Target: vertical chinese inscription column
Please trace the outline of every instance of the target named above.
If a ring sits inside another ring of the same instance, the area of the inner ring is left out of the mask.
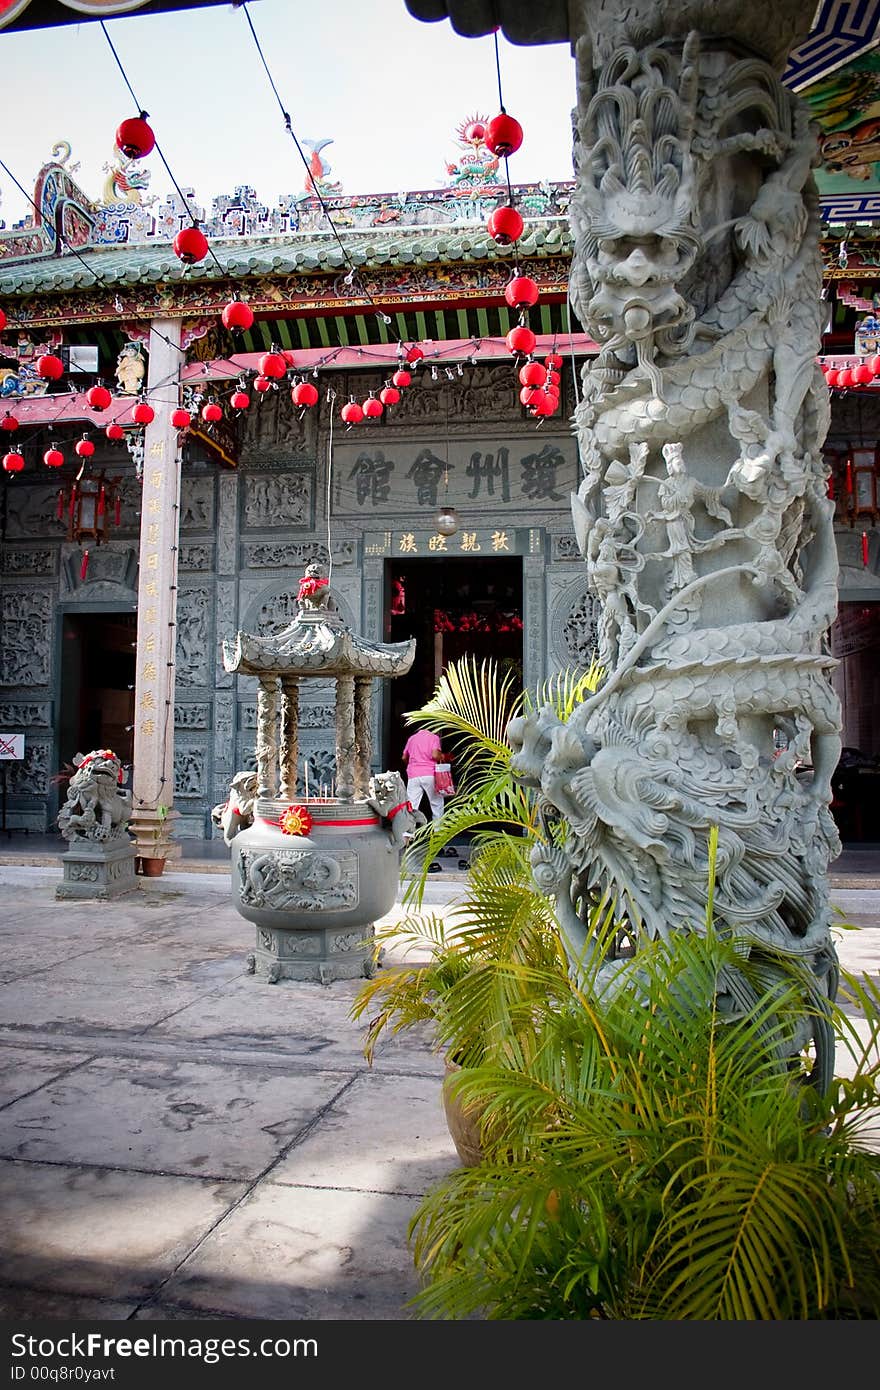
[[[355,679],[354,729],[355,741],[354,794],[356,799],[365,799],[369,789],[370,764],[372,753],[371,720],[371,701],[372,677]]]
[[[171,837],[172,807],[174,788],[174,665],[178,559],[180,470],[177,433],[170,423],[171,410],[177,405],[179,370],[183,362],[180,322],[160,318],[150,325],[148,389],[155,416],[145,430],[143,467],[138,592],[138,617],[133,777],[133,813],[129,827],[137,840],[137,854],[144,858],[171,858],[179,856],[180,848]]]
[[[280,726],[280,788],[279,793],[282,799],[295,797],[297,780],[299,703],[299,681],[294,678],[281,678]]]

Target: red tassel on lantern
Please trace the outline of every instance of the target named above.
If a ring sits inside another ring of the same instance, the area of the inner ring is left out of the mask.
[[[106,508],[105,499],[105,486],[102,484],[99,490],[96,512],[98,517],[104,517]]]
[[[85,580],[87,575],[89,556],[88,550],[84,550],[80,570],[80,576],[81,582]]]
[[[64,498],[63,489],[59,490],[57,502],[56,517],[59,521],[63,519],[64,503]]]
[[[869,561],[869,545],[867,532],[863,531],[861,539],[862,561],[864,567],[868,567]]]
[[[846,492],[851,495],[853,492],[853,475],[852,460],[848,458],[846,462]]]
[[[115,523],[118,527],[121,522],[121,499],[117,496],[115,503]]]
[[[71,490],[69,506],[69,515],[72,521],[75,510],[77,498],[77,487],[74,485]]]

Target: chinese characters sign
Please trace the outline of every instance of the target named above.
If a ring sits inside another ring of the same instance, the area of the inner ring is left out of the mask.
[[[413,518],[413,524],[424,524],[439,505],[446,503],[473,511],[491,509],[500,519],[505,509],[557,510],[577,487],[577,461],[574,441],[534,438],[511,443],[450,441],[448,462],[445,445],[427,446],[367,441],[339,446],[335,452],[334,512],[338,515],[363,517],[386,513]]]

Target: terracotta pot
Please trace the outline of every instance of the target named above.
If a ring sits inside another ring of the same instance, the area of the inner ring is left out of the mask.
[[[141,872],[146,876],[153,877],[157,877],[163,874],[166,862],[165,858],[141,857]]]
[[[442,1098],[448,1128],[461,1162],[463,1166],[478,1166],[485,1158],[480,1141],[480,1107],[465,1107],[460,1098],[451,1092],[450,1081],[461,1069],[458,1064],[447,1059],[445,1063],[445,1075],[442,1088]]]

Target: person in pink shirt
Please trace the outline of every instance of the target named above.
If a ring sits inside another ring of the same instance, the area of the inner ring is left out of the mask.
[[[443,761],[440,737],[427,729],[418,729],[407,741],[402,755],[407,767],[407,796],[414,810],[419,810],[423,794],[428,798],[432,819],[438,818],[443,813],[443,798],[434,785],[434,770],[436,762]]]

